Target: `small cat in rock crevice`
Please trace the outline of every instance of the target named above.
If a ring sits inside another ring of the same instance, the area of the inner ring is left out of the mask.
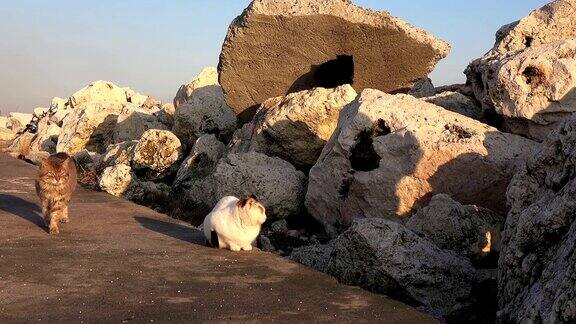
[[[51,235],[59,235],[59,223],[69,223],[68,207],[73,193],[76,187],[76,181],[77,175],[75,162],[70,156],[64,153],[57,153],[41,161],[39,169],[39,178],[36,182],[36,191],[41,201],[43,217]]]

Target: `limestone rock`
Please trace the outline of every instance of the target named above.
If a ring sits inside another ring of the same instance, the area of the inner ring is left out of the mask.
[[[172,129],[174,122],[175,108],[173,104],[170,103],[162,105],[160,110],[154,113],[154,114],[162,124],[163,124],[170,129]]]
[[[58,125],[50,121],[50,118],[46,116],[40,120],[39,120],[37,133],[31,145],[31,151],[44,151],[48,152],[52,154],[56,153],[56,147],[58,140],[58,138],[62,130]]]
[[[62,132],[59,137],[57,147],[57,151],[72,154],[80,151],[85,148],[91,151],[102,153],[112,141],[118,117],[123,108],[123,104],[115,101],[90,101],[72,110],[63,121]]]
[[[568,115],[576,112],[576,55],[576,38],[547,44],[538,47],[528,48],[520,52],[512,52],[498,56],[488,56],[473,62],[467,70],[467,74],[474,87],[476,97],[482,102],[486,109],[493,109],[512,124],[511,130],[541,141],[546,138],[547,133],[558,126],[558,122]],[[525,121],[528,125],[522,130],[518,121]],[[539,132],[538,128],[546,128]]]
[[[204,135],[197,140],[190,154],[181,165],[177,174],[175,183],[178,184],[196,178],[202,178],[210,174],[210,172],[219,160],[224,154],[226,149],[225,145],[217,139],[214,135],[210,134],[211,135]]]
[[[11,130],[11,122],[9,117],[5,116],[0,116],[0,128],[3,128]]]
[[[333,241],[334,246],[326,271],[347,285],[358,285],[374,292],[385,294],[395,299],[414,305],[419,305],[425,311],[449,318],[471,306],[472,287],[476,279],[475,270],[467,259],[453,252],[440,249],[429,241],[420,237],[396,222],[380,219],[369,218],[355,221],[350,229]]]
[[[501,233],[504,223],[504,217],[498,215],[488,209],[470,205],[464,206],[454,200],[447,195],[441,194],[433,197],[429,205],[415,213],[406,223],[407,228],[427,239],[442,249],[455,251],[460,255],[467,257],[473,261],[481,262],[491,258],[490,263],[494,260],[494,264],[489,264],[493,268],[497,268],[496,262],[500,249]]]
[[[121,164],[105,168],[102,173],[99,180],[99,185],[102,190],[107,192],[112,195],[120,197],[127,191],[131,184],[133,180],[133,176],[131,168],[129,166]]]
[[[242,154],[230,154],[226,157],[221,159],[217,166],[213,176],[215,181],[214,202],[225,196],[247,196],[253,193],[266,208],[266,212],[269,219],[285,218],[298,214],[301,210],[306,188],[306,177],[301,171],[297,171],[291,164],[281,159],[254,152]]]
[[[217,73],[213,68],[204,70],[203,72],[187,85],[182,87],[179,91],[174,104],[176,108],[174,115],[174,123],[172,131],[179,137],[184,145],[191,147],[198,138],[205,134],[215,134],[221,140],[228,141],[231,137],[237,126],[236,116],[224,100],[222,89],[218,83],[217,77]]]
[[[532,12],[531,14],[517,22],[512,23],[502,27],[497,34],[497,41],[493,50],[498,53],[502,54],[508,52],[522,50],[528,48],[534,47],[564,39],[576,37],[576,20],[573,18],[576,13],[575,0],[555,0],[541,8]]]
[[[169,131],[152,129],[145,132],[134,149],[133,159],[133,163],[136,169],[142,170],[146,172],[144,179],[155,180],[163,177],[177,168],[177,162],[181,160],[182,156],[182,149],[180,141],[174,134]]]
[[[11,112],[13,113],[9,113],[8,117],[10,121],[11,127],[11,129],[15,132],[17,132],[23,129],[28,124],[31,122],[33,115],[28,113],[21,113]]]
[[[342,109],[356,98],[357,94],[350,85],[344,85],[333,89],[317,88],[290,94],[284,97],[273,98],[264,102],[252,122],[245,125],[242,130],[237,133],[248,138],[242,139],[232,148],[232,152],[237,151],[242,152],[255,151],[264,153],[270,156],[277,156],[291,163],[300,169],[309,170],[316,162],[324,146],[332,134],[337,125],[339,114]]]
[[[64,99],[58,97],[54,97],[51,102],[51,106],[56,111],[50,117],[51,122],[61,125],[65,117],[72,111],[71,102],[69,98]]]
[[[576,167],[576,116],[567,120],[558,131],[554,131],[544,144],[537,149],[521,171],[512,180],[507,195],[511,209],[508,215],[502,241],[502,250],[499,263],[499,310],[498,314],[500,323],[537,323],[572,323],[576,322],[576,236],[576,220],[574,211],[576,204],[576,175],[573,171]]]
[[[16,137],[11,143],[7,150],[10,155],[14,157],[26,156],[30,154],[32,141],[34,140],[35,135],[28,132],[24,132]]]
[[[505,192],[511,178],[537,143],[518,136],[499,132],[495,129],[477,121],[407,95],[391,95],[375,90],[364,90],[357,99],[342,111],[338,126],[322,153],[316,165],[311,169],[306,202],[307,210],[333,235],[347,228],[355,218],[374,217],[393,219],[407,215],[415,208],[425,206],[434,194],[447,193],[460,203],[490,208],[499,213],[506,212]]]
[[[70,106],[74,109],[87,103],[94,102],[100,102],[105,101],[123,104],[131,103],[137,106],[141,106],[148,100],[148,96],[140,94],[128,88],[123,88],[118,86],[111,82],[101,80],[93,82],[84,88],[76,92],[69,98]]]
[[[415,81],[428,75],[433,69],[437,62],[448,54],[451,46],[428,33],[384,12],[376,12],[353,5],[350,0],[254,0],[243,13],[232,22],[223,46],[219,64],[220,80],[228,103],[243,121],[249,121],[259,104],[270,98],[316,87],[333,87],[343,84],[353,84],[357,92],[369,87],[389,92],[411,89]]]
[[[218,70],[214,67],[206,67],[192,80],[187,84],[181,86],[177,92],[176,97],[175,95],[173,106],[177,108],[188,101],[194,94],[194,92],[206,87],[219,86],[218,75]]]
[[[122,110],[118,117],[114,132],[114,142],[117,143],[134,140],[139,140],[146,131],[152,129],[167,130],[167,127],[162,123],[159,120],[150,109],[137,107],[131,104],[127,104]]]
[[[446,91],[426,97],[421,98],[421,99],[446,109],[460,114],[471,118],[476,120],[483,121],[485,116],[482,107],[479,105],[471,98],[458,92]]]
[[[130,165],[134,154],[134,150],[139,141],[127,141],[121,143],[110,145],[102,156],[99,162],[99,169],[103,169],[107,167],[117,165],[119,164]]]

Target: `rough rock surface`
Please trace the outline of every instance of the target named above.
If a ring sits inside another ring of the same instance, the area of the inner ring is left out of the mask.
[[[180,87],[174,99],[173,106],[177,108],[188,101],[194,94],[195,91],[199,91],[203,88],[208,87],[219,86],[218,77],[218,70],[214,67],[206,67],[192,80],[188,83]]]
[[[501,54],[506,52],[522,50],[527,48],[534,47],[560,40],[576,37],[576,20],[573,18],[576,13],[576,2],[573,0],[556,0],[533,12],[519,21],[504,26],[497,32],[497,41],[493,50]]]
[[[344,85],[333,89],[317,88],[290,94],[284,97],[273,98],[264,102],[252,122],[247,124],[235,134],[234,145],[231,152],[241,152],[256,151],[271,156],[277,156],[291,163],[300,169],[309,170],[316,162],[321,153],[324,146],[336,128],[340,111],[356,98],[357,94],[350,85]]]
[[[209,169],[216,164],[226,151],[225,145],[221,142],[212,134],[207,134],[199,138],[196,142],[190,154],[181,165],[176,176],[176,183],[181,183],[194,178],[203,177],[198,173],[202,173],[206,167]],[[210,173],[206,172],[204,176],[208,175]]]
[[[13,140],[7,150],[11,156],[16,157],[29,155],[31,151],[31,144],[34,139],[35,135],[28,132],[24,132]]]
[[[158,183],[150,181],[144,181],[134,180],[124,194],[124,197],[138,204],[161,211],[164,211],[172,198],[170,195],[170,187],[164,183]]]
[[[222,197],[230,195],[237,196],[247,196],[254,193],[266,208],[267,216],[271,219],[285,218],[298,214],[301,210],[306,188],[306,177],[302,172],[295,169],[290,163],[275,157],[269,157],[261,153],[252,152],[243,154],[230,154],[220,160],[213,175],[215,183],[215,202]]]
[[[133,176],[131,168],[129,166],[122,164],[112,166],[104,169],[99,179],[99,185],[102,190],[107,192],[112,195],[120,197],[127,191],[133,181],[134,176]]]
[[[134,149],[133,157],[132,161],[135,168],[147,172],[143,179],[155,180],[165,176],[177,167],[177,162],[181,160],[182,156],[182,147],[179,139],[170,131],[153,129],[145,132]]]
[[[294,249],[290,255],[290,259],[294,261],[307,266],[321,272],[326,272],[331,259],[331,255],[334,249],[334,245],[331,243],[327,244],[322,244],[305,246]]]
[[[10,121],[11,127],[13,131],[17,132],[24,128],[32,119],[33,115],[28,113],[21,113],[11,112],[13,113],[9,113],[8,117]]]
[[[499,322],[504,323],[516,322],[521,323],[576,323],[576,212],[576,175],[574,171],[576,167],[576,117],[570,117],[559,130],[552,133],[550,137],[530,158],[525,168],[514,177],[508,190],[508,200],[511,207],[503,234],[502,249],[499,265]]]
[[[475,91],[475,95],[487,109],[493,108],[499,114],[512,123],[511,130],[539,140],[545,139],[550,130],[558,127],[558,121],[562,120],[566,115],[576,112],[576,38],[560,41],[524,50],[520,52],[512,52],[498,56],[488,56],[473,62],[468,69],[467,73]],[[520,129],[519,124],[523,120],[527,125],[524,130]]]
[[[220,158],[224,155],[226,149],[223,143],[217,140],[214,135],[204,135],[196,141],[190,154],[181,165],[178,171],[173,185],[170,190],[170,202],[168,205],[169,212],[174,217],[187,220],[196,225],[201,224],[204,218],[214,206],[216,202],[214,197],[215,183],[212,175]]]
[[[109,81],[103,81],[101,80],[93,82],[84,88],[73,94],[69,99],[69,104],[73,109],[90,102],[109,101],[124,104],[131,103],[137,106],[143,106],[150,97],[138,93],[128,88],[122,88]]]
[[[117,143],[133,140],[139,140],[145,131],[152,129],[167,130],[167,128],[155,115],[155,111],[145,108],[140,108],[132,104],[127,104],[122,110],[118,117],[117,123],[114,130],[114,142]]]
[[[57,151],[72,154],[76,153],[85,148],[91,151],[102,153],[112,141],[114,130],[116,126],[117,119],[123,108],[123,104],[115,101],[102,101],[96,102],[90,101],[83,105],[77,107],[70,112],[63,121],[62,130],[58,140]]]
[[[121,164],[130,165],[134,154],[134,149],[138,143],[138,141],[127,141],[121,143],[110,145],[102,156],[99,162],[99,169],[103,169],[107,167],[116,165]]]
[[[181,140],[184,145],[192,147],[195,141],[201,136],[205,134],[215,134],[221,140],[228,141],[231,137],[237,126],[236,116],[224,100],[222,89],[218,83],[217,72],[213,69],[204,69],[204,71],[186,86],[182,86],[175,99],[175,103],[174,124],[172,130]]]
[[[396,222],[380,219],[369,219],[356,220],[350,229],[333,241],[334,249],[330,255],[330,260],[326,268],[327,272],[346,284],[360,286],[377,293],[382,293],[394,298],[416,306],[426,311],[445,318],[449,318],[470,307],[472,288],[476,279],[476,271],[467,259],[451,251],[442,250],[427,240],[420,237]]]
[[[493,209],[503,214],[506,210],[505,192],[510,180],[536,143],[518,136],[499,132],[494,128],[408,95],[391,95],[375,90],[368,89],[342,111],[338,127],[325,147],[317,163],[311,170],[306,202],[307,209],[333,235],[347,228],[355,218],[374,217],[394,219],[408,214],[416,207],[424,207],[434,194],[445,193],[464,204],[471,204]]]
[[[442,249],[451,250],[474,261],[480,262],[489,259],[490,267],[497,268],[496,261],[501,248],[501,232],[506,218],[496,214],[488,209],[470,205],[464,206],[443,193],[433,197],[429,205],[411,216],[406,223],[407,228],[427,239]]]
[[[429,97],[435,95],[435,88],[430,78],[426,77],[417,81],[409,92],[407,93],[413,96],[418,98]]]
[[[462,94],[458,92],[446,91],[426,97],[421,98],[421,99],[446,109],[460,114],[471,118],[476,120],[483,121],[484,119],[484,112],[482,107],[472,98]]]
[[[232,22],[223,46],[219,64],[220,80],[225,93],[226,101],[243,120],[249,121],[259,104],[270,98],[316,87],[331,87],[352,82],[356,91],[373,88],[389,92],[410,89],[416,81],[428,75],[433,69],[437,62],[448,54],[450,46],[430,34],[384,12],[376,12],[353,5],[350,0],[254,0],[243,13]]]
[[[51,153],[51,154],[56,153],[56,147],[58,140],[58,138],[62,130],[58,125],[50,121],[50,117],[44,117],[39,121],[38,125],[38,129],[33,141],[31,144],[31,151],[43,151]]]
[[[4,142],[8,141],[12,141],[16,136],[16,133],[15,133],[10,129],[4,127],[0,127],[0,141],[4,141]]]

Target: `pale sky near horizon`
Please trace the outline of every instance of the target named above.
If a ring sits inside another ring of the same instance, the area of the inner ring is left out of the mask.
[[[30,111],[37,106],[48,106],[51,98],[56,96],[65,97],[95,80],[109,80],[121,86],[127,86],[139,92],[153,96],[165,102],[170,102],[179,86],[189,80],[205,66],[216,65],[220,51],[229,23],[249,4],[250,0],[176,0],[168,1],[118,0],[83,1],[61,0],[22,0],[16,1],[0,0],[0,29],[3,35],[0,47],[0,109],[4,114],[11,111]],[[463,71],[470,60],[480,56],[493,46],[495,33],[500,26],[519,19],[548,2],[544,0],[500,1],[494,0],[472,1],[450,0],[353,0],[356,4],[376,10],[386,10],[416,26],[423,28],[452,45],[452,51],[448,58],[441,61],[431,76],[435,85],[451,84],[465,81]]]

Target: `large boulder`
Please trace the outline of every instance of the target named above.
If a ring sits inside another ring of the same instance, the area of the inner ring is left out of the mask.
[[[204,135],[197,140],[190,154],[181,165],[178,171],[173,185],[170,190],[170,198],[169,208],[170,214],[174,217],[187,220],[196,225],[201,224],[204,218],[214,206],[216,202],[214,196],[215,187],[213,173],[219,160],[225,153],[226,148],[224,144],[217,140],[215,136],[211,135]]]
[[[266,208],[267,216],[271,219],[285,218],[297,215],[301,211],[306,189],[306,176],[302,172],[297,170],[289,163],[281,159],[254,152],[240,154],[230,154],[220,160],[213,175],[214,179],[214,202],[225,196],[247,196],[253,194],[261,201]]]
[[[406,224],[407,228],[427,239],[442,249],[455,251],[460,255],[467,257],[480,266],[496,268],[496,261],[501,248],[501,233],[504,224],[505,218],[488,209],[470,205],[465,206],[455,201],[447,195],[440,194],[433,197],[429,205],[423,208],[409,218]]]
[[[325,147],[316,165],[311,169],[306,204],[309,212],[324,225],[327,231],[333,235],[347,228],[355,218],[374,217],[393,219],[407,215],[416,207],[424,207],[434,194],[447,193],[459,202],[489,208],[501,213],[506,212],[505,192],[510,180],[537,143],[515,135],[502,133],[491,127],[469,118],[407,95],[391,95],[375,90],[364,90],[357,99],[343,110],[336,130]]]
[[[210,69],[204,71],[186,86],[182,86],[178,93],[174,102],[176,108],[173,119],[174,124],[172,130],[181,140],[184,145],[191,147],[199,137],[205,134],[215,134],[220,140],[229,141],[237,126],[237,120],[234,113],[224,100],[222,89],[218,83],[216,70]]]
[[[123,88],[118,86],[111,82],[99,80],[92,83],[76,92],[69,98],[68,103],[69,107],[74,109],[87,103],[106,101],[124,104],[131,103],[137,106],[143,106],[145,102],[149,99],[149,97],[136,92],[133,90],[125,87]],[[61,100],[56,100],[56,104],[62,104]]]
[[[59,137],[57,147],[57,151],[72,154],[76,153],[86,148],[91,151],[102,153],[113,140],[113,135],[116,125],[118,117],[123,108],[123,103],[115,101],[90,101],[73,109],[63,120],[62,131]]]
[[[309,170],[316,162],[324,146],[332,134],[337,125],[339,114],[342,109],[356,98],[357,94],[350,85],[344,85],[333,89],[317,88],[290,94],[284,97],[273,98],[264,102],[252,122],[247,124],[237,132],[237,136],[246,138],[236,138],[232,141],[237,141],[231,151],[238,152],[258,151],[270,156],[277,156],[291,163],[300,169]]]
[[[457,317],[468,310],[472,304],[472,290],[476,280],[476,272],[469,260],[451,251],[443,250],[397,223],[382,219],[367,218],[369,219],[356,220],[348,230],[332,242],[333,248],[325,271],[346,284],[360,286],[374,292],[381,293],[409,304],[416,306],[425,311],[446,319]]]
[[[134,167],[143,173],[138,173],[146,180],[155,180],[160,179],[177,170],[178,163],[182,158],[182,146],[180,141],[172,132],[165,130],[152,129],[145,132],[134,149],[132,161]]]
[[[333,87],[343,84],[353,84],[357,92],[367,88],[374,88],[388,92],[409,90],[416,81],[428,75],[433,69],[437,62],[448,54],[450,46],[432,35],[384,12],[376,12],[356,6],[349,0],[255,0],[232,22],[223,46],[219,65],[220,79],[227,102],[244,121],[249,121],[259,104],[270,98],[316,87]]]
[[[13,113],[9,113],[8,118],[10,121],[10,126],[13,131],[16,132],[20,131],[30,123],[33,117],[33,115],[29,113],[23,113],[11,112]]]
[[[494,111],[503,117],[502,127],[507,131],[517,133],[540,141],[544,140],[549,132],[558,126],[560,121],[574,112],[576,96],[573,90],[576,85],[576,20],[571,18],[576,14],[575,2],[571,0],[556,0],[539,9],[517,22],[504,26],[498,31],[496,44],[487,54],[471,63],[465,72],[475,96],[482,104],[485,110]]]
[[[508,215],[502,241],[502,249],[499,265],[499,323],[576,323],[576,317],[576,172],[576,150],[576,117],[572,116],[558,131],[553,132],[544,144],[537,149],[521,171],[513,179],[507,193],[511,209]]]
[[[509,130],[538,140],[544,140],[548,133],[558,126],[558,122],[570,114],[576,112],[576,56],[576,37],[568,40],[560,41],[526,49],[520,52],[512,52],[502,55],[485,57],[474,62],[469,66],[467,73],[470,79],[474,79],[473,83],[476,97],[489,109],[493,108],[497,113],[505,118]]]
[[[127,104],[122,110],[118,117],[114,132],[114,142],[117,143],[134,140],[139,140],[145,131],[152,129],[167,130],[167,128],[159,119],[155,114],[157,111],[138,107],[132,104]]]
[[[194,94],[195,91],[201,91],[202,88],[209,87],[219,86],[218,77],[218,70],[214,67],[206,67],[195,77],[191,81],[186,84],[181,86],[178,90],[176,95],[173,101],[174,108],[177,108],[188,101]]]

